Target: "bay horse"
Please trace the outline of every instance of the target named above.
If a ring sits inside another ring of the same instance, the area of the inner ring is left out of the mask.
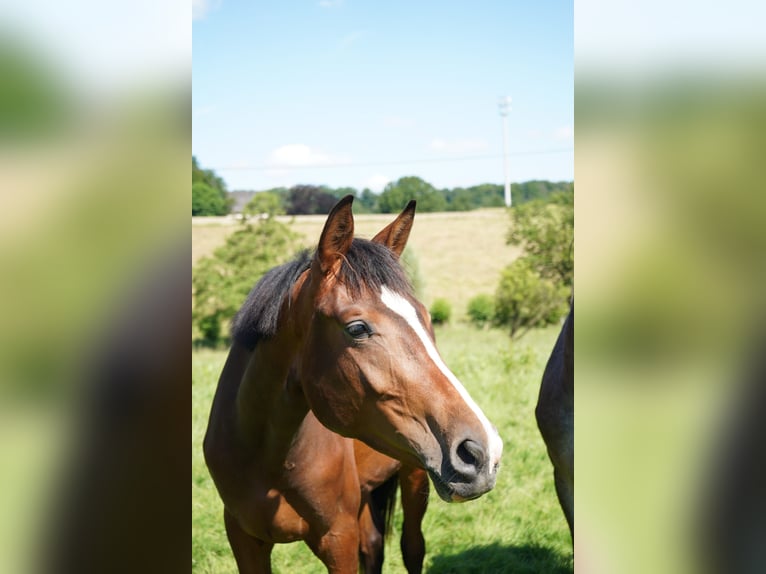
[[[538,426],[547,448],[548,454],[554,468],[554,479],[557,495],[569,527],[571,536],[574,542],[574,307],[572,302],[569,313],[563,325],[546,366],[543,375],[535,413]]]
[[[304,540],[331,573],[357,573],[361,555],[366,571],[381,571],[384,503],[399,482],[405,519],[402,544],[407,571],[420,572],[424,550],[420,526],[428,495],[428,478],[443,501],[458,502],[477,498],[494,487],[503,444],[496,430],[437,352],[428,311],[415,297],[399,261],[414,222],[415,202],[411,201],[401,214],[370,241],[354,237],[353,196],[345,196],[330,212],[315,250],[270,271],[257,283],[232,322],[232,345],[219,380],[204,442],[205,460],[223,503],[226,530],[240,573],[271,572],[270,555],[274,544]]]

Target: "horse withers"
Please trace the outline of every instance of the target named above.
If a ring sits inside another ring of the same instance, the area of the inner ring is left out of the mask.
[[[574,309],[572,305],[547,364],[543,376],[535,413],[538,425],[554,468],[554,479],[557,495],[568,524],[573,541],[574,538]]]
[[[232,323],[233,343],[219,381],[204,443],[205,459],[223,502],[226,529],[240,572],[269,572],[273,544],[304,540],[331,573],[357,573],[360,552],[367,571],[379,571],[382,555],[383,516],[381,489],[400,483],[405,521],[402,544],[409,572],[421,571],[424,550],[420,523],[427,499],[428,476],[441,499],[451,502],[475,499],[494,487],[503,444],[496,430],[438,354],[428,311],[415,297],[398,259],[405,247],[414,219],[414,201],[371,241],[355,238],[351,196],[346,196],[330,212],[314,254],[303,253],[291,262],[271,270],[257,283]]]

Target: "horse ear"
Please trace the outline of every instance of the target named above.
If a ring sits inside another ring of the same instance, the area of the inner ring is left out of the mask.
[[[397,257],[401,255],[406,245],[414,220],[416,204],[416,200],[411,200],[395,220],[378,233],[371,241],[382,244],[388,247]]]
[[[316,257],[322,273],[327,274],[333,269],[350,248],[354,233],[354,222],[351,205],[355,196],[347,195],[338,202],[330,212],[319,240]]]

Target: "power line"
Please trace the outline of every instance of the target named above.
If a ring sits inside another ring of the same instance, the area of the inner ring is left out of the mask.
[[[394,160],[371,162],[345,162],[329,164],[292,165],[280,164],[253,166],[232,166],[215,167],[209,168],[217,171],[261,171],[281,169],[297,170],[316,169],[350,168],[355,167],[370,167],[390,165],[415,164],[481,160],[502,158],[503,154],[480,155],[456,157],[446,157],[410,160]],[[559,149],[516,152],[511,152],[506,155],[510,156],[542,155],[574,152],[573,148],[563,148]]]

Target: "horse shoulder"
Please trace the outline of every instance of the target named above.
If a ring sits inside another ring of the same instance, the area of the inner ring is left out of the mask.
[[[354,440],[354,454],[361,491],[368,493],[375,489],[400,470],[402,463],[395,459],[376,451],[361,441]]]

